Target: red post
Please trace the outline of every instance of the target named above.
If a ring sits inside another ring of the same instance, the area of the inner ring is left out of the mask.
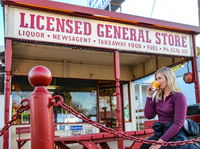
[[[6,43],[5,58],[5,80],[4,84],[5,84],[4,90],[5,96],[5,105],[4,122],[5,124],[9,121],[10,117],[9,119],[10,107],[10,102],[11,86],[11,73],[12,57],[12,40],[8,39],[6,39]],[[3,147],[4,149],[8,149],[9,147],[9,130],[8,130],[6,131],[5,132],[5,133],[3,137]]]
[[[116,94],[117,110],[117,117],[118,129],[116,130],[121,131],[123,131],[123,127],[122,123],[123,125],[122,112],[123,108],[122,107],[121,95],[120,86],[120,60],[119,53],[120,52],[116,51],[114,53],[114,65],[115,73],[116,89]],[[122,149],[124,148],[123,144],[123,140],[119,140],[118,143],[118,149]]]
[[[193,34],[193,52],[194,56],[192,58],[192,62],[191,60],[192,64],[192,69],[194,80],[195,91],[196,99],[196,103],[200,103],[200,89],[198,76],[198,72],[197,59],[196,46],[195,41],[195,37]]]
[[[54,149],[54,134],[53,115],[53,111],[51,106],[50,105],[50,99],[52,99],[52,95],[50,93],[45,87],[45,86],[49,85],[52,79],[51,73],[48,68],[41,66],[36,66],[30,70],[28,77],[30,83],[35,89],[31,95],[30,98],[30,111],[31,131],[31,148],[34,149]]]

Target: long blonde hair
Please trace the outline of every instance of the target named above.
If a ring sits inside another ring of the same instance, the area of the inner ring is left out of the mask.
[[[157,73],[161,73],[166,78],[166,82],[169,89],[172,93],[179,92],[180,90],[177,86],[176,81],[176,77],[174,72],[168,67],[162,67],[162,68],[156,71],[155,76],[155,80],[156,78]],[[163,95],[163,91],[160,89],[158,89],[155,96],[157,102],[162,99]]]

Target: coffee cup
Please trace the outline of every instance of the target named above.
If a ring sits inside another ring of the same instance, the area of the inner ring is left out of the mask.
[[[155,80],[155,82],[154,80],[151,84],[151,88],[154,92],[156,90],[160,87],[160,83],[159,82]]]

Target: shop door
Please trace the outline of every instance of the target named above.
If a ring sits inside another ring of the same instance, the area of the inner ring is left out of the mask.
[[[99,121],[105,125],[107,126],[105,127],[116,128],[117,126],[117,116],[116,107],[117,109],[116,100],[116,92],[115,83],[111,82],[106,82],[102,83],[102,81],[99,85],[99,90],[98,88],[99,94],[98,98],[99,102]]]

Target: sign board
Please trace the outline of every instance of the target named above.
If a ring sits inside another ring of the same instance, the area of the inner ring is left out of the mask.
[[[81,135],[82,134],[83,126],[81,125],[72,125],[71,127],[70,125],[71,135]]]
[[[70,126],[70,130],[83,130],[83,126],[81,125],[72,125],[74,126]]]
[[[6,10],[5,21],[6,30],[5,28],[6,37],[11,38],[30,40],[37,41],[56,43],[76,45],[92,47],[96,47],[110,49],[115,49],[128,51],[140,53],[148,53],[169,55],[186,56],[193,56],[192,37],[190,34],[187,34],[161,30],[119,23],[78,17],[61,14],[58,14],[50,12],[46,12],[30,9],[6,6],[5,12]]]

